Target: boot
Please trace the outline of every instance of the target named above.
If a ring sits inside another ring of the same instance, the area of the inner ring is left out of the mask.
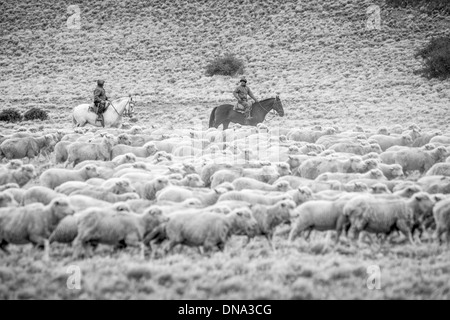
[[[245,125],[249,125],[251,120],[254,118],[252,116],[251,118],[250,111],[246,111],[245,114]]]
[[[100,119],[103,129],[105,127],[104,120],[104,119],[103,115],[100,115]]]

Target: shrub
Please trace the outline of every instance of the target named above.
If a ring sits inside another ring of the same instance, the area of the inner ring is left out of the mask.
[[[431,40],[424,48],[417,50],[416,57],[421,57],[424,61],[424,65],[423,69],[419,70],[418,72],[429,79],[433,78],[446,79],[450,77],[450,37],[439,37]]]
[[[11,122],[17,122],[22,120],[22,118],[21,114],[17,111],[11,108],[7,109],[6,109],[0,112],[0,121]]]
[[[439,12],[443,14],[450,14],[450,2],[447,0],[386,0],[386,4],[395,7],[399,7],[404,8],[410,6],[419,7],[423,10],[428,13]]]
[[[29,120],[35,120],[37,119],[42,120],[46,120],[48,119],[48,115],[47,111],[43,110],[39,108],[31,108],[31,109],[25,112],[24,115],[24,119],[28,121]]]
[[[237,74],[243,74],[244,69],[244,65],[243,61],[237,58],[232,54],[228,54],[224,56],[217,58],[209,63],[206,67],[206,75],[209,76],[218,75],[229,76],[233,76]]]

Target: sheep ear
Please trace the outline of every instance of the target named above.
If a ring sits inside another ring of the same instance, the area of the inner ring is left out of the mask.
[[[235,213],[239,216],[242,216],[242,214],[243,216],[242,211],[238,211]]]

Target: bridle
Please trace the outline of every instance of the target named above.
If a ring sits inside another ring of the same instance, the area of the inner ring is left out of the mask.
[[[134,104],[134,103],[131,96],[130,96],[128,101],[127,102],[125,106],[124,111],[122,115],[117,111],[117,110],[111,101],[109,102],[112,107],[116,113],[120,116],[125,115],[123,116],[127,116],[131,118],[133,114]],[[127,106],[129,105],[129,107],[127,110]]]
[[[278,109],[277,111],[274,107],[276,102],[280,100],[279,99],[277,96],[276,99],[275,97],[272,105],[269,110],[265,109],[258,100],[257,104],[259,105],[260,109],[261,107],[265,112],[266,110],[266,114],[269,114],[270,110],[275,110],[277,115],[278,115]]]

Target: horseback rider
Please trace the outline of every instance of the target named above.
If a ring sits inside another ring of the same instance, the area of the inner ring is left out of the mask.
[[[240,81],[240,85],[235,89],[233,93],[234,97],[238,100],[238,104],[239,104],[244,107],[246,120],[245,118],[245,124],[249,124],[251,119],[253,119],[253,117],[251,117],[251,111],[252,103],[248,100],[248,96],[249,96],[256,102],[254,103],[258,102],[258,101],[253,94],[251,90],[247,85],[247,80],[243,76]]]
[[[103,123],[103,119],[102,115],[106,108],[106,101],[108,101],[104,87],[105,80],[98,80],[96,89],[94,91],[94,105],[95,105],[98,117],[97,121],[102,121],[102,125]]]

